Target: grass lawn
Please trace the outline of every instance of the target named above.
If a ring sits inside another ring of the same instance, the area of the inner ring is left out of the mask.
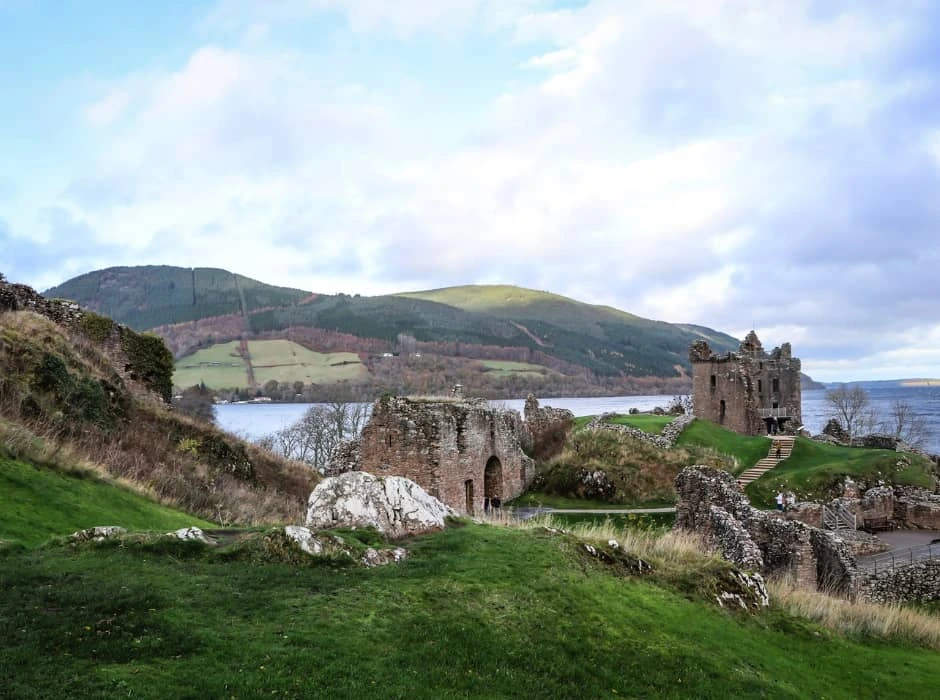
[[[406,543],[412,556],[401,564],[374,569],[260,562],[186,543],[158,547],[101,545],[28,551],[0,550],[0,684],[6,697],[277,698],[589,698],[612,697],[701,698],[932,698],[937,688],[937,652],[898,643],[845,638],[775,609],[753,617],[723,610],[712,600],[689,598],[652,578],[625,578],[578,554],[565,538],[542,533],[468,524]],[[689,586],[708,576],[690,573]]]
[[[568,509],[590,509],[595,510],[633,508],[651,508],[670,507],[675,506],[674,502],[664,501],[654,501],[627,503],[612,503],[553,495],[545,493],[532,491],[522,494],[505,505],[512,506],[539,506]]]
[[[55,536],[63,536],[84,528],[101,525],[119,525],[130,530],[172,530],[187,526],[214,527],[210,523],[182,512],[165,507],[121,487],[101,481],[93,475],[67,474],[46,467],[33,465],[0,457],[0,540],[13,541],[31,546],[40,544]]]
[[[767,456],[771,445],[770,440],[764,436],[744,436],[724,428],[710,421],[697,419],[682,432],[676,441],[677,446],[694,446],[710,447],[721,453],[734,457],[738,461],[739,467],[733,471],[737,474],[752,466],[760,459]]]
[[[211,346],[181,359],[176,362],[173,380],[174,386],[185,388],[203,383],[213,389],[247,386],[247,365],[238,352],[240,342],[235,341]]]
[[[358,355],[350,352],[320,353],[309,350],[298,344],[285,340],[271,340],[267,341],[248,341],[256,382],[260,385],[273,379],[279,382],[302,381],[306,383],[324,384],[361,379],[369,373],[361,362]]]
[[[791,457],[747,487],[747,494],[755,504],[770,507],[777,491],[783,487],[794,490],[799,496],[818,500],[828,496],[827,491],[841,483],[846,475],[872,483],[883,478],[886,482],[932,488],[934,483],[926,459],[910,455],[912,464],[899,470],[896,465],[901,456],[895,451],[845,447],[816,442],[802,437],[797,439]]]
[[[638,429],[650,434],[657,435],[661,434],[666,425],[673,421],[677,417],[670,415],[634,414],[636,415],[619,415],[611,418],[607,422],[613,424],[627,425]]]
[[[248,346],[256,383],[262,385],[268,381],[289,382],[298,381],[322,384],[362,379],[369,373],[356,353],[343,352],[331,353],[317,353],[289,340],[268,340],[264,341],[249,341]],[[246,387],[248,382],[247,365],[238,353],[239,345],[238,341],[211,346],[177,361],[174,376],[174,386],[186,387],[201,383],[213,389]]]
[[[492,373],[503,375],[508,375],[520,373],[532,373],[543,374],[549,371],[545,366],[522,362],[489,360],[481,360],[479,363]]]

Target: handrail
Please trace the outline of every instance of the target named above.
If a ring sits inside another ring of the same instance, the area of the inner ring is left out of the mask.
[[[862,568],[877,573],[880,566],[885,569],[892,570],[906,568],[925,561],[940,559],[940,544],[928,544],[909,548],[904,550],[898,550],[870,556],[857,560]]]

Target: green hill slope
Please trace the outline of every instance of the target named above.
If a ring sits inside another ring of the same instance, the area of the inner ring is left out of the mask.
[[[602,374],[625,373],[643,375],[673,376],[676,364],[688,369],[687,348],[696,340],[705,339],[719,352],[738,348],[738,341],[727,335],[701,326],[672,324],[643,318],[608,306],[591,305],[555,294],[504,285],[471,285],[401,294],[404,298],[421,299],[441,303],[507,320],[534,338],[543,351],[591,369]]]
[[[459,354],[453,344],[525,349],[549,356],[604,377],[679,377],[677,366],[689,371],[688,348],[693,341],[704,338],[719,352],[737,347],[737,341],[724,334],[701,326],[672,324],[646,319],[610,307],[586,304],[555,294],[510,286],[465,286],[385,296],[314,295],[303,291],[270,286],[221,269],[152,266],[129,268],[112,268],[83,275],[45,292],[49,296],[68,298],[139,329],[202,319],[205,328],[201,333],[187,327],[183,353],[222,340],[236,340],[244,330],[274,337],[292,327],[305,327],[395,344],[402,334],[420,342],[450,344],[442,353]],[[212,319],[241,312],[243,296],[248,326],[212,323]],[[364,347],[330,348],[362,352]]]
[[[373,569],[258,561],[229,548],[217,551],[186,543],[161,547],[105,545],[4,553],[0,562],[0,685],[9,697],[418,698],[929,698],[936,692],[938,652],[900,640],[844,636],[775,608],[752,615],[719,608],[710,590],[727,566],[692,555],[669,572],[665,563],[643,577],[624,575],[583,556],[567,539],[546,533],[470,524],[406,542],[411,556],[403,563]]]
[[[79,472],[64,473],[50,468],[0,456],[0,540],[18,542],[30,546],[39,544],[55,536],[63,536],[81,529],[102,525],[118,525],[134,531],[168,530],[191,526],[214,527],[208,522],[183,512],[162,506],[140,495],[90,474]]]
[[[295,303],[309,296],[310,292],[273,286],[220,269],[210,268],[184,268],[168,266],[112,267],[82,275],[44,292],[46,298],[66,298],[136,329],[143,330],[162,325],[242,312],[242,294],[247,311]]]

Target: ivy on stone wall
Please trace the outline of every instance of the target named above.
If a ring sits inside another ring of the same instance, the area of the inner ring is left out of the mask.
[[[172,379],[174,368],[173,355],[160,337],[150,334],[141,334],[125,328],[122,337],[122,347],[128,358],[130,363],[131,376],[141,381],[149,388],[157,393],[169,404],[172,394]]]
[[[102,316],[93,312],[85,311],[82,316],[79,322],[80,327],[84,334],[94,341],[100,343],[108,339],[111,335],[115,326],[115,322],[108,317]]]

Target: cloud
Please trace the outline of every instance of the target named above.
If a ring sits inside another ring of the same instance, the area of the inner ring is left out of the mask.
[[[224,0],[201,26],[206,40],[173,65],[128,73],[88,99],[76,128],[102,147],[72,167],[71,182],[54,205],[72,218],[41,225],[90,240],[86,251],[68,253],[69,265],[106,261],[222,266],[275,283],[326,291],[376,293],[470,282],[509,282],[555,291],[664,320],[697,322],[743,335],[754,324],[768,346],[790,339],[808,370],[818,367],[824,379],[890,370],[891,361],[921,368],[934,355],[917,352],[939,329],[940,210],[934,202],[940,179],[940,83],[937,79],[937,11],[925,3],[746,2],[739,0],[646,3],[598,0],[577,3],[477,0],[389,3],[347,0],[278,0],[263,4]],[[289,40],[293,31],[319,39],[314,48]],[[367,49],[361,60],[343,47],[360,44]],[[468,109],[464,94],[482,95]]]

